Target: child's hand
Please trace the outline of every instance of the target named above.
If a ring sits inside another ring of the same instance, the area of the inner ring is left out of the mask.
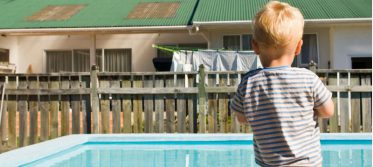
[[[243,113],[235,112],[238,122],[245,124],[247,124],[247,122],[246,117]]]

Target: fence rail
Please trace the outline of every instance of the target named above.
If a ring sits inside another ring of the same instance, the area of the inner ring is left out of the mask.
[[[0,133],[2,145],[13,148],[20,147],[70,134],[87,133],[238,133],[242,132],[247,133],[251,131],[249,125],[240,125],[229,108],[229,100],[235,92],[244,72],[205,72],[202,67],[200,72],[176,73],[169,72],[139,73],[100,73],[94,67],[91,73],[28,74],[12,74],[0,76],[0,83],[6,83],[6,89],[3,114],[1,118]],[[334,116],[329,119],[320,119],[319,124],[322,132],[371,132],[372,87],[371,70],[328,70],[311,68],[321,79],[333,93],[336,111]]]

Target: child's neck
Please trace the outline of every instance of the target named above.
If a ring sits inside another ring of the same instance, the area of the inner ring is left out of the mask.
[[[293,59],[294,58],[289,58],[289,56],[281,56],[280,58],[271,60],[263,60],[261,59],[262,66],[265,67],[272,67],[287,66],[291,66]]]

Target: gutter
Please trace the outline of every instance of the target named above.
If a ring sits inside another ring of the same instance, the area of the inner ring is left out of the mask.
[[[189,26],[144,26],[142,27],[100,27],[92,28],[94,27],[88,28],[36,28],[16,29],[0,29],[0,34],[9,34],[13,33],[17,34],[18,33],[22,34],[22,33],[26,34],[39,33],[80,33],[84,32],[89,33],[103,33],[108,32],[106,33],[115,32],[123,32],[127,31],[132,32],[130,31],[143,32],[152,32],[179,30],[187,30]]]
[[[341,19],[306,19],[305,22],[307,25],[308,23],[311,24],[322,23],[326,24],[331,23],[366,23],[370,22],[370,23],[372,22],[372,18],[345,18]]]
[[[342,19],[305,19],[305,23],[308,24],[325,24],[344,23],[365,23],[372,22],[372,18],[344,18]],[[208,26],[227,25],[247,25],[252,24],[252,20],[238,20],[236,21],[205,21],[207,22],[201,21],[197,21],[193,22],[193,25],[196,26]]]

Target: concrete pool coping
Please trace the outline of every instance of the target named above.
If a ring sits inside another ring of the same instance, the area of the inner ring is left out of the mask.
[[[89,142],[123,142],[134,141],[138,142],[153,141],[239,141],[252,141],[253,134],[81,134],[77,135],[71,135],[62,137],[32,145],[26,147],[20,148],[7,152],[0,154],[0,162],[1,166],[5,166],[10,167],[22,165],[26,164],[50,155],[56,153],[60,152],[69,148]],[[321,134],[321,140],[372,140],[372,133],[330,133],[328,134]]]

